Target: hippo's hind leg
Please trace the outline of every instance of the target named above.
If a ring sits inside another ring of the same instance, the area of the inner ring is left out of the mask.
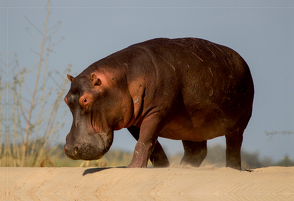
[[[167,157],[162,147],[158,141],[157,141],[152,153],[150,157],[150,161],[151,161],[153,166],[156,167],[168,167],[170,165]],[[128,128],[129,131],[136,140],[140,139],[139,138],[140,129],[138,127],[132,126]]]
[[[241,147],[243,139],[243,133],[244,129],[236,129],[236,130],[228,135],[224,136],[226,137],[226,166],[229,167],[236,169],[241,170]]]
[[[195,142],[182,140],[183,145],[184,149],[184,155],[182,159],[180,164],[182,165],[186,165],[189,164],[195,167],[199,167],[205,158],[207,154],[207,142],[206,140],[201,142]]]

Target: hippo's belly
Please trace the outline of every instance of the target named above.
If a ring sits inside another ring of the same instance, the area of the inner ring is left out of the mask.
[[[197,142],[200,142],[229,134],[229,133],[233,128],[234,122],[226,118],[222,117],[214,118],[210,116],[195,116],[193,119],[186,115],[181,114],[172,119],[162,130],[159,135],[161,137],[176,140],[185,140]]]

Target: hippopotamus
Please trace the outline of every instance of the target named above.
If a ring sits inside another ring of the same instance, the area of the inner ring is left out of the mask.
[[[127,128],[137,141],[135,146],[132,160],[128,167],[146,167],[149,159],[150,159],[154,167],[165,167],[169,166],[168,158],[157,139],[159,137],[182,141],[184,152],[181,164],[198,167],[207,155],[207,140],[222,136],[226,137],[226,166],[241,170],[241,158],[240,153],[244,130],[251,116],[254,93],[254,86],[249,67],[241,56],[230,48],[203,39],[191,38],[180,38],[174,39],[158,38],[132,45],[114,53],[92,64],[76,77],[66,75],[71,83],[70,89],[64,99],[73,116],[73,122],[64,147],[64,151],[69,158],[76,160],[98,160],[108,151],[113,141],[114,131]]]

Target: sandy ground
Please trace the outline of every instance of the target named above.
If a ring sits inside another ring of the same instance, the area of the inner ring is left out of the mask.
[[[5,168],[0,168],[0,200],[109,200],[216,200],[294,200],[294,167],[272,167],[255,169],[251,172],[245,171],[239,171],[228,168],[219,168],[205,167],[201,168],[183,167],[159,168],[134,169],[120,168]]]

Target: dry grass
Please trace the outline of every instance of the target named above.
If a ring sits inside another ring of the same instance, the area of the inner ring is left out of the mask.
[[[60,105],[66,90],[67,79],[65,75],[70,72],[71,65],[68,65],[62,73],[49,65],[49,59],[54,47],[63,39],[53,42],[52,37],[60,27],[60,22],[53,25],[49,24],[50,10],[50,1],[47,0],[47,12],[43,29],[43,32],[27,18],[26,18],[30,28],[26,29],[28,33],[32,38],[32,42],[36,42],[36,45],[30,49],[36,56],[35,66],[20,67],[27,64],[19,65],[16,53],[9,53],[5,58],[1,59],[1,75],[5,75],[7,81],[3,82],[0,78],[0,98],[1,102],[0,113],[0,166],[39,166],[40,163],[45,163],[48,156],[57,148],[51,145],[56,143],[57,137],[60,131],[66,123],[65,116],[68,110],[61,111]],[[4,72],[3,68],[10,69]]]

